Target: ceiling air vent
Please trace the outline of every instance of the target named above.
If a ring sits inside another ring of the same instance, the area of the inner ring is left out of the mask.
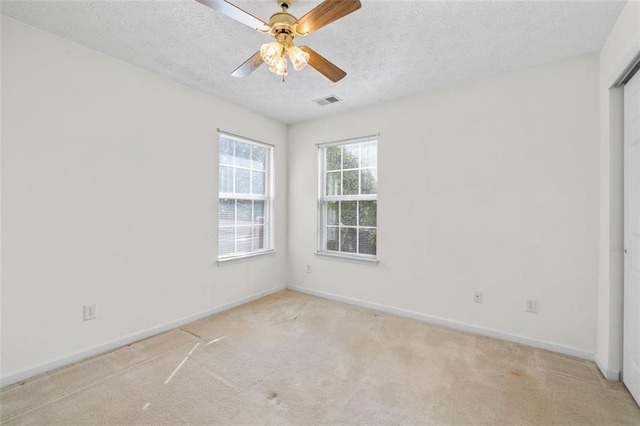
[[[333,95],[329,95],[329,96],[314,100],[313,102],[317,103],[318,105],[323,106],[342,101],[337,96]]]

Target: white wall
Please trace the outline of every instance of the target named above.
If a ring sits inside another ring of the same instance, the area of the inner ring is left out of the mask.
[[[640,2],[630,2],[625,5],[600,54],[600,195],[601,199],[599,228],[600,234],[598,303],[598,320],[597,363],[605,375],[611,379],[617,379],[622,366],[623,292],[623,106],[623,89],[611,89],[612,85],[636,54],[640,53]]]
[[[598,55],[591,55],[513,73],[436,93],[291,126],[289,136],[289,284],[307,290],[405,310],[457,326],[473,325],[477,330],[592,358],[596,346],[599,172]],[[317,152],[313,144],[371,134],[379,132],[379,173],[378,252],[380,263],[375,266],[316,257]],[[538,299],[539,314],[525,313],[526,298]],[[473,290],[484,291],[484,304],[473,304]],[[306,274],[306,264],[312,265],[312,274]]]
[[[204,311],[286,285],[286,136],[286,126],[3,16],[2,21],[2,170],[3,176],[2,377],[6,383],[91,352],[93,348],[170,323]],[[216,266],[217,235],[217,128],[276,145],[276,254],[243,263]],[[98,303],[98,319],[82,322],[82,306],[88,303]]]
[[[520,336],[532,343],[546,342],[565,352],[587,355],[597,351],[599,366],[611,378],[621,367],[622,225],[620,91],[608,91],[612,77],[640,44],[640,2],[628,2],[599,57],[589,56],[526,70],[424,96],[291,126],[289,140],[290,200],[287,204],[287,128],[283,125],[2,16],[2,188],[3,192],[1,366],[3,384],[93,350],[199,313],[283,286],[288,278],[292,286],[402,309],[455,324],[469,324],[507,336]],[[316,258],[316,149],[312,144],[380,132],[379,264],[375,266]],[[276,144],[278,254],[244,263],[216,266],[216,132],[218,128]],[[82,322],[82,304],[98,303],[98,320]],[[539,299],[539,314],[524,313],[525,298]],[[484,291],[484,304],[472,304],[472,290]],[[291,233],[287,242],[287,206],[290,210]],[[306,264],[313,265],[313,274],[306,274]],[[287,243],[291,248],[287,272]]]

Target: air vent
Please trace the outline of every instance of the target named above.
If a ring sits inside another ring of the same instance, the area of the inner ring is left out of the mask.
[[[321,106],[323,106],[342,101],[337,96],[333,95],[329,95],[329,96],[314,100],[313,102],[314,102]]]

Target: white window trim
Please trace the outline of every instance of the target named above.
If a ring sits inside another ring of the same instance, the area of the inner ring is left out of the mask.
[[[219,150],[221,137],[226,137],[234,141],[242,142],[262,146],[267,148],[268,161],[267,162],[265,172],[267,178],[265,182],[265,189],[266,195],[250,194],[224,193],[220,193],[219,189],[220,183],[218,181],[218,196],[217,200],[219,205],[220,199],[236,199],[258,201],[267,201],[267,206],[265,210],[266,216],[264,224],[265,236],[265,240],[268,244],[265,249],[248,252],[222,256],[219,255],[219,237],[217,240],[216,249],[218,265],[230,263],[234,261],[249,260],[252,258],[275,253],[275,228],[274,224],[275,184],[274,169],[275,145],[252,139],[218,129],[218,138],[216,142]],[[218,215],[217,229],[219,234],[220,226],[220,218]],[[220,168],[220,155],[218,151],[217,163]]]
[[[316,253],[317,256],[321,257],[332,258],[336,260],[344,260],[353,262],[366,263],[376,264],[380,261],[375,255],[349,254],[344,252],[324,251],[318,251]]]
[[[273,249],[267,249],[269,250],[257,251],[235,256],[229,256],[217,259],[217,265],[225,265],[234,263],[238,262],[247,261],[257,257],[261,257],[274,254],[277,252]]]
[[[337,260],[342,260],[369,263],[377,264],[379,260],[377,255],[364,254],[325,250],[324,247],[326,239],[326,229],[325,220],[323,217],[324,212],[323,205],[324,202],[338,201],[345,201],[344,196],[329,196],[325,195],[325,188],[327,171],[325,167],[325,160],[322,155],[328,147],[375,140],[379,145],[379,139],[380,133],[371,135],[329,142],[316,144],[317,149],[318,175],[317,225],[317,248],[316,255]],[[350,195],[349,200],[359,201],[378,200],[378,193],[374,195]]]

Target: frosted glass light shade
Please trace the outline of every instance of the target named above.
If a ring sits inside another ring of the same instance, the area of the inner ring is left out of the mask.
[[[308,62],[309,58],[309,54],[305,52],[297,46],[288,46],[287,51],[288,55],[296,71],[300,70],[306,66]]]
[[[269,70],[274,73],[284,76],[288,75],[287,66],[287,61],[285,56],[280,56],[276,61],[274,65],[270,66]]]
[[[275,42],[268,43],[261,46],[260,50],[260,54],[264,62],[271,67],[275,65],[279,58],[283,56],[283,51],[284,47],[280,42],[274,41]]]

